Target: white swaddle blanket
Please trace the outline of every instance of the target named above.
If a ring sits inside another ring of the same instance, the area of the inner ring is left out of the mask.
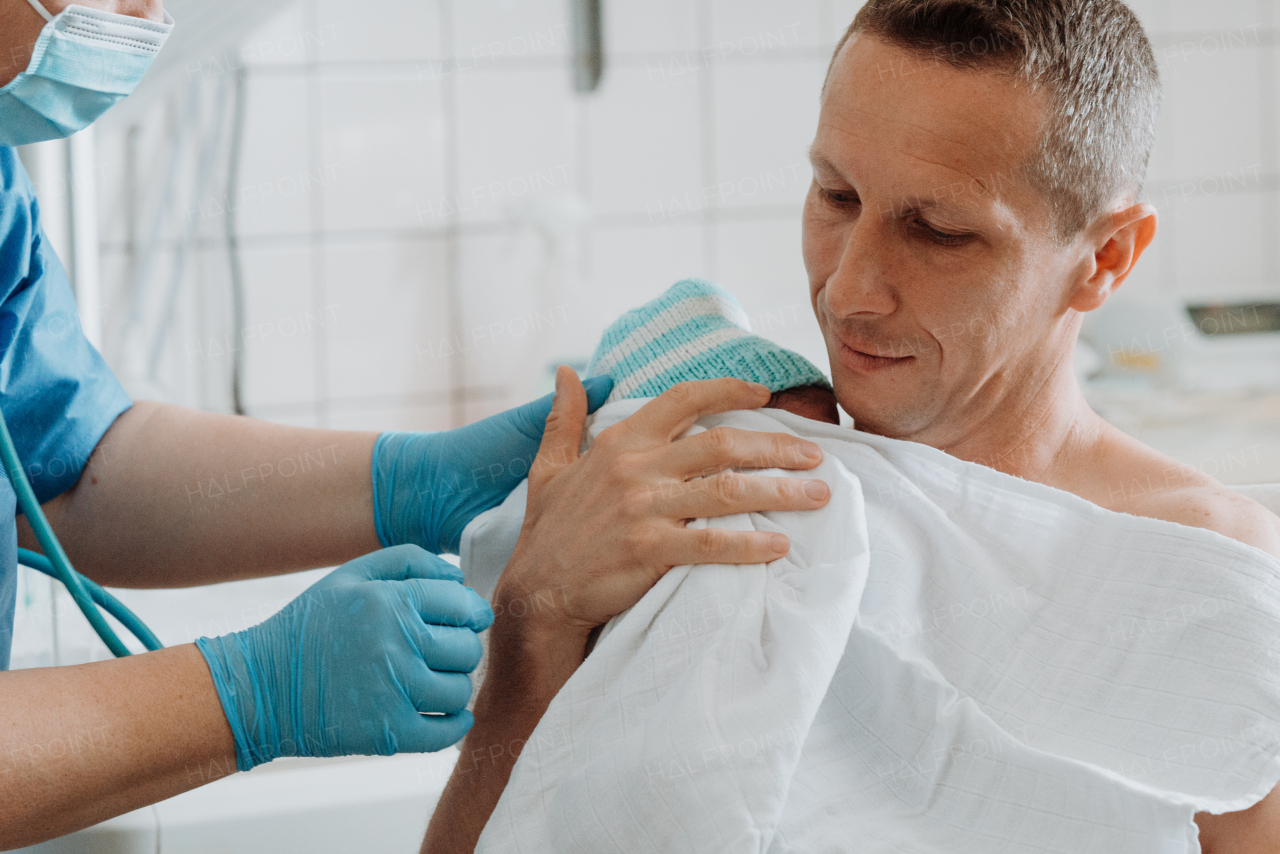
[[[933,449],[765,410],[705,418],[694,431],[718,425],[796,433],[820,444],[828,457],[816,474],[832,485],[833,501],[818,512],[753,514],[716,520],[717,527],[781,531],[792,537],[792,555],[766,566],[677,568],[606,630],[592,653],[553,701],[524,750],[476,850],[483,852],[1044,852],[1198,852],[1194,813],[1238,811],[1261,799],[1280,778],[1280,561],[1212,532],[1106,511],[1072,495],[954,459]],[[474,521],[463,537],[463,566],[473,587],[490,590],[518,536],[526,492],[523,487],[503,505]],[[633,413],[644,401],[613,403],[597,415],[591,435]]]

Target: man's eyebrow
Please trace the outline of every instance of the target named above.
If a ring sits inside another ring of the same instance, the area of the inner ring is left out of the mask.
[[[971,210],[965,205],[955,204],[953,200],[931,196],[916,196],[901,199],[894,209],[904,215],[925,213],[933,211],[960,216],[972,214]]]
[[[900,198],[886,208],[885,212],[901,217],[934,211],[966,218],[982,214],[981,206],[974,204],[975,198],[992,197],[988,182],[975,177],[968,180],[942,183],[926,192]],[[848,180],[831,159],[812,147],[808,153],[811,164],[815,170]],[[939,167],[944,164],[931,164]]]

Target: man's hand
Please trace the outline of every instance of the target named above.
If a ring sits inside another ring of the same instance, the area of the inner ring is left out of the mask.
[[[585,457],[578,454],[587,408],[586,394],[571,369],[557,372],[557,395],[530,478],[528,504],[520,541],[493,597],[499,615],[491,631],[488,672],[475,704],[476,725],[462,745],[462,756],[438,804],[422,848],[431,854],[472,852],[524,745],[554,696],[581,663],[590,630],[632,606],[673,566],[700,563],[761,563],[783,557],[790,547],[785,536],[755,532],[691,531],[684,526],[687,519],[754,511],[815,509],[825,505],[831,495],[826,483],[725,473],[730,467],[812,469],[823,458],[818,447],[792,436],[719,429],[678,439],[700,417],[717,412],[763,406],[771,398],[766,388],[730,379],[681,384],[601,434]]]
[[[495,604],[517,599],[554,603],[544,622],[585,639],[591,630],[634,605],[672,566],[706,563],[752,564],[770,562],[785,555],[791,545],[783,534],[686,529],[687,520],[749,512],[818,509],[829,501],[830,490],[823,481],[758,477],[728,472],[733,467],[808,470],[820,464],[823,455],[816,445],[792,436],[719,428],[684,439],[679,438],[696,420],[711,413],[761,407],[771,399],[767,388],[733,379],[681,383],[628,418],[604,431],[584,457],[578,455],[587,404],[582,386],[569,368],[561,368],[557,375],[557,396],[538,457],[530,471],[528,505],[519,544],[495,592]]]

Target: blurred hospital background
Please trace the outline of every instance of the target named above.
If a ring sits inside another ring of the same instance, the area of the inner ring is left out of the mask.
[[[390,0],[373,11],[335,0],[170,0],[179,28],[139,92],[71,142],[28,147],[22,153],[39,188],[46,228],[74,277],[86,328],[133,395],[312,427],[439,430],[474,420],[547,392],[555,363],[585,364],[602,330],[613,318],[686,276],[710,277],[738,295],[759,331],[827,366],[825,351],[809,306],[800,249],[800,211],[810,176],[806,158],[829,54],[861,3],[854,0]],[[1179,459],[1233,483],[1280,480],[1280,0],[1143,0],[1134,4],[1155,44],[1167,94],[1145,197],[1160,209],[1160,234],[1117,301],[1090,322],[1078,361],[1094,404],[1111,420]]]
[[[86,134],[22,151],[39,190],[47,230],[74,278],[85,327],[134,396],[320,428],[436,430],[463,424],[546,393],[555,363],[584,366],[607,323],[686,276],[710,277],[738,295],[758,331],[827,366],[801,262],[799,216],[810,177],[806,159],[829,55],[861,3],[853,0],[390,0],[373,5],[323,0],[168,0],[179,27],[140,90]],[[1160,210],[1160,235],[1115,304],[1090,322],[1078,363],[1094,404],[1106,417],[1176,458],[1233,484],[1280,480],[1280,0],[1141,0],[1133,3],[1155,43],[1167,93],[1145,197]],[[424,790],[438,791],[449,771],[448,756],[432,765],[387,765],[356,784],[333,764],[288,784],[298,795],[274,813],[284,762],[161,805],[129,826],[142,851],[165,827],[166,851],[265,850],[355,850],[342,834],[360,833],[364,850],[415,850]],[[304,575],[183,592],[129,591],[118,594],[170,644],[240,629],[264,619],[318,575]],[[42,577],[22,576],[13,665],[63,664],[108,657],[65,595]]]
[[[805,157],[818,112],[818,92],[833,46],[860,5],[856,0],[607,0],[417,0],[380,6],[376,14],[333,0],[226,2],[172,0],[178,31],[143,89],[100,122],[93,141],[43,146],[29,153],[51,229],[85,296],[101,301],[91,313],[105,353],[134,395],[303,425],[363,429],[442,429],[492,413],[545,391],[555,362],[584,363],[608,321],[687,275],[713,278],[739,295],[759,330],[825,365],[825,353],[808,305],[799,247],[799,213],[810,175]],[[1203,392],[1280,385],[1280,348],[1269,338],[1192,334],[1186,304],[1247,308],[1198,317],[1202,330],[1274,323],[1276,317],[1249,304],[1280,301],[1277,8],[1273,0],[1145,0],[1135,4],[1155,42],[1168,93],[1146,196],[1161,210],[1161,234],[1125,290],[1127,304],[1097,330],[1095,350],[1129,392],[1147,382]],[[73,187],[96,197],[97,222],[75,227]],[[67,160],[78,164],[80,183],[65,181]]]

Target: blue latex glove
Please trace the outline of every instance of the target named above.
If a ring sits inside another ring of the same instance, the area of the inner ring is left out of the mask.
[[[479,663],[482,650],[477,634],[490,626],[494,618],[488,604],[462,583],[459,569],[413,545],[367,554],[334,571],[260,626],[218,638],[200,638],[196,643],[209,665],[222,706],[235,737],[238,769],[243,771],[281,756],[389,755],[399,752],[432,752],[456,743],[473,726],[473,716],[465,708],[473,689],[468,675]]]
[[[457,430],[435,433],[383,433],[377,440],[373,454],[374,527],[383,547],[411,543],[438,554],[459,552],[463,528],[477,515],[501,503],[526,476],[539,448],[554,394]],[[606,376],[585,380],[589,411],[593,412],[602,405],[612,389],[612,380]]]

